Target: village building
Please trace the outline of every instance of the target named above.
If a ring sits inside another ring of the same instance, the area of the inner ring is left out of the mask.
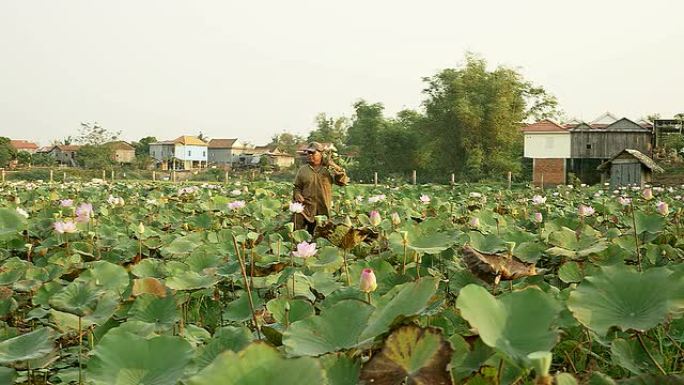
[[[234,163],[239,162],[239,157],[251,148],[251,147],[239,141],[235,138],[231,139],[211,139],[208,144],[208,163],[221,166],[227,166],[232,167]]]
[[[116,141],[105,144],[113,150],[112,159],[113,161],[122,164],[129,164],[133,162],[135,158],[135,148],[127,142],[123,141]]]
[[[32,154],[36,153],[39,148],[39,146],[35,143],[29,141],[23,140],[11,140],[10,143],[13,148],[17,151],[23,151]]]
[[[208,144],[197,137],[191,136],[182,136],[170,141],[155,142],[150,144],[150,155],[162,170],[189,170],[206,168],[208,163]]]

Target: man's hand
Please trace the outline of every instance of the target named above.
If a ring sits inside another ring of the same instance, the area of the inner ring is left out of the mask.
[[[294,198],[295,201],[300,203],[304,203],[305,199],[300,193],[295,193],[293,198]]]

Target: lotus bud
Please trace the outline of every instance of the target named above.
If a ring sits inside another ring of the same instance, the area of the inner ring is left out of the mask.
[[[578,209],[578,212],[579,216],[585,217],[593,215],[595,212],[595,210],[590,206],[580,205]]]
[[[368,268],[363,269],[360,280],[360,290],[366,293],[374,292],[377,288],[376,277],[372,269]]]
[[[378,211],[374,210],[372,211],[371,211],[369,216],[370,222],[372,226],[379,226],[382,220],[380,215]]]
[[[543,221],[543,217],[542,213],[538,212],[537,211],[534,215],[534,219],[536,223],[542,223]]]
[[[642,192],[642,196],[647,200],[651,200],[653,197],[653,193],[651,188],[645,188]]]
[[[286,301],[284,306],[284,310],[287,312],[289,312],[291,310],[291,306],[289,302],[290,301]]]
[[[137,229],[138,234],[143,234],[145,231],[145,227],[143,223],[141,222],[140,222]]]
[[[552,353],[547,351],[539,351],[528,354],[527,357],[531,362],[531,364],[535,371],[538,377],[548,377],[552,361]]]
[[[669,207],[667,203],[662,201],[661,201],[657,203],[657,209],[658,213],[664,216],[667,216],[669,213]]]
[[[397,226],[401,224],[401,219],[398,213],[394,212],[391,215],[391,221],[393,225]]]

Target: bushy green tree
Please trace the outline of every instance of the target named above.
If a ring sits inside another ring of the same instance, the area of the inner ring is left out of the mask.
[[[345,144],[349,122],[346,117],[341,117],[335,118],[329,117],[324,113],[317,115],[315,120],[317,128],[315,130],[311,131],[307,139],[308,142],[316,141],[322,143],[332,143],[342,153],[345,149]]]
[[[305,139],[301,136],[297,135],[287,132],[283,132],[273,136],[269,145],[278,148],[279,150],[292,155],[296,154],[297,146],[305,142]]]
[[[0,167],[7,167],[10,161],[16,158],[17,152],[15,148],[11,144],[11,140],[6,137],[0,137]]]
[[[76,154],[76,160],[80,166],[89,169],[104,169],[113,166],[115,163],[113,159],[114,151],[111,146],[86,144],[80,147]]]
[[[138,141],[131,144],[135,149],[135,156],[149,156],[150,152],[150,144],[153,143],[158,142],[157,138],[152,136],[149,136],[142,138]]]

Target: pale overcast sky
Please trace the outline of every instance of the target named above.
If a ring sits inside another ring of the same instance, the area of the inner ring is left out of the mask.
[[[44,144],[77,132],[80,121],[96,121],[113,130],[121,130],[123,139],[136,140],[149,134],[163,140],[201,131],[213,138],[236,137],[262,145],[283,129],[305,135],[312,127],[316,113],[351,116],[351,104],[360,98],[385,104],[388,116],[404,108],[418,108],[423,99],[421,78],[462,63],[466,50],[478,53],[493,65],[503,64],[519,69],[526,77],[558,97],[562,109],[571,117],[589,120],[606,111],[635,119],[655,111],[667,118],[684,110],[684,2],[675,0],[605,1],[502,0],[498,1],[409,1],[387,0],[304,1],[48,0],[0,0],[0,136],[34,140]]]

